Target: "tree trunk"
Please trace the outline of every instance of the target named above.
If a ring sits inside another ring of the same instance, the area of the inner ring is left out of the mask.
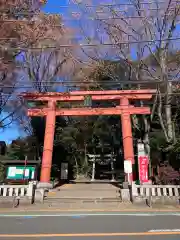
[[[173,129],[172,117],[171,104],[172,87],[172,83],[167,81],[166,87],[166,91],[167,95],[166,94],[165,109],[166,122],[167,126],[167,134],[170,141],[173,141],[174,136]]]
[[[79,177],[79,168],[77,160],[75,156],[74,157],[76,169],[76,177],[75,175],[76,179],[78,175]]]
[[[166,44],[163,40],[160,53],[160,61],[161,73],[161,77],[165,85],[165,117],[166,123],[165,121],[166,129],[166,134],[168,139],[167,140],[169,143],[173,141],[174,134],[173,133],[172,115],[171,109],[172,91],[172,83],[168,81],[168,77],[167,62],[167,50],[165,44]]]
[[[84,164],[82,165],[88,165],[87,154],[87,144],[88,143],[84,142]]]
[[[143,140],[145,148],[145,151],[148,156],[149,162],[149,175],[152,176],[152,167],[150,155],[150,142],[149,137],[150,125],[146,117],[144,116],[143,115],[143,120],[144,124],[145,132]]]
[[[146,117],[144,116],[143,115],[143,120],[144,124],[145,132],[143,140],[145,146],[145,150],[148,156],[150,157],[150,149],[149,134],[150,126],[148,121]]]

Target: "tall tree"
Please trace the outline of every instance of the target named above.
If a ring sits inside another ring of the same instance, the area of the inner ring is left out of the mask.
[[[31,33],[36,32],[37,26],[36,26],[30,22],[34,16],[38,14],[41,6],[46,1],[41,1],[37,0],[33,1],[23,0],[8,1],[2,0],[0,4],[0,67],[0,128],[4,127],[12,122],[15,110],[9,112],[7,108],[9,101],[12,96],[15,90],[16,81],[17,75],[17,63],[16,61],[17,57],[21,52],[20,48],[30,46],[37,40],[36,35]]]
[[[131,79],[136,83],[136,88],[145,87],[145,83],[149,86],[157,88],[157,97],[156,95],[159,120],[167,142],[171,144],[175,141],[175,130],[173,126],[173,121],[171,105],[172,101],[172,80],[178,80],[179,74],[179,64],[177,61],[173,63],[173,68],[169,61],[169,55],[173,52],[179,50],[179,40],[178,36],[179,31],[177,25],[179,20],[180,12],[179,1],[174,1],[170,0],[149,2],[140,0],[131,0],[120,5],[119,1],[113,1],[113,3],[105,4],[98,2],[93,6],[93,1],[88,1],[88,5],[84,2],[74,1],[80,14],[77,14],[80,25],[80,33],[85,35],[81,38],[84,44],[88,42],[90,47],[83,47],[83,50],[87,56],[95,61],[101,58],[115,59],[119,59],[123,58],[130,70],[132,75]],[[149,126],[144,118],[145,132],[149,132]],[[105,71],[112,72],[108,67]],[[121,76],[117,74],[116,76],[120,78]],[[135,63],[132,59],[136,59]]]
[[[33,44],[33,48],[29,49],[24,53],[22,66],[26,81],[27,86],[32,86],[33,89],[39,92],[55,91],[57,87],[56,83],[58,84],[58,78],[68,75],[72,64],[75,64],[73,57],[73,47],[63,47],[62,45],[68,44],[72,44],[72,32],[67,28],[63,26],[62,20],[60,15],[40,14],[36,19],[36,23],[39,28],[45,32],[43,38],[39,38],[37,42]]]

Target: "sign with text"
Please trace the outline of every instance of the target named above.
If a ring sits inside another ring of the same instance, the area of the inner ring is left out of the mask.
[[[149,161],[147,156],[140,156],[138,157],[139,173],[139,177],[140,183],[147,183],[149,181],[148,178],[148,167]]]
[[[132,164],[131,160],[125,160],[124,163],[124,172],[128,174],[132,173]]]
[[[7,170],[7,179],[19,180],[28,179],[34,180],[35,178],[35,167],[29,166],[9,166]]]

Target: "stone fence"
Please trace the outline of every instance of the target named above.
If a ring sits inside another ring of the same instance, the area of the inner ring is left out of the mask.
[[[153,203],[167,203],[171,204],[176,203],[180,204],[180,185],[139,185],[133,184],[126,188],[120,190],[122,202],[132,201],[130,202],[135,203],[141,203],[145,202],[149,207]],[[11,205],[13,201],[13,206],[15,206],[24,202],[30,204],[38,202],[43,203],[47,193],[47,189],[39,186],[37,182],[29,182],[29,185],[0,185],[0,203],[5,203],[6,205],[8,201]]]
[[[180,199],[180,185],[138,185],[132,184],[131,188],[130,189],[130,197],[132,202],[140,202],[145,200],[149,206],[150,204],[157,202],[163,203],[174,202],[179,203]]]
[[[14,204],[16,205],[15,201],[18,202],[22,200],[24,201],[32,204],[34,201],[35,192],[36,184],[35,186],[34,182],[29,182],[29,184],[27,185],[0,185],[0,203],[5,203],[13,201],[13,206]]]
[[[23,203],[25,204],[42,203],[44,202],[44,199],[47,193],[47,188],[42,186],[39,186],[39,183],[36,181],[32,181],[27,185],[0,185],[0,203],[3,204],[16,206]]]

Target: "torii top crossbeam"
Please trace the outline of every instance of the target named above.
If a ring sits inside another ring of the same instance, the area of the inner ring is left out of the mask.
[[[83,101],[85,96],[91,96],[91,100],[117,100],[119,99],[122,103],[122,99],[126,99],[126,105],[121,103],[119,107],[114,108],[85,108],[87,107],[81,108],[77,108],[65,109],[67,108],[56,109],[56,115],[69,116],[75,116],[106,115],[118,115],[122,114],[122,110],[126,108],[130,114],[149,114],[150,112],[149,108],[145,107],[136,108],[128,103],[127,102],[128,99],[132,99],[136,100],[141,99],[148,100],[152,98],[152,94],[156,92],[155,90],[108,90],[104,91],[77,91],[62,93],[53,92],[43,93],[24,93],[20,94],[27,100],[40,101],[48,101],[48,107],[31,109],[28,110],[28,116],[46,116],[52,101],[55,103],[55,109],[56,107],[56,101]]]
[[[63,92],[57,92],[37,93],[38,92],[30,93],[23,93],[19,95],[23,96],[26,99],[33,100],[46,101],[50,100],[63,101],[79,101],[84,99],[85,98],[83,97],[88,95],[92,97],[92,100],[107,100],[120,99],[125,97],[129,99],[151,99],[152,95],[157,91],[153,89],[146,89],[144,90],[114,90],[94,91],[76,91],[61,93]]]

